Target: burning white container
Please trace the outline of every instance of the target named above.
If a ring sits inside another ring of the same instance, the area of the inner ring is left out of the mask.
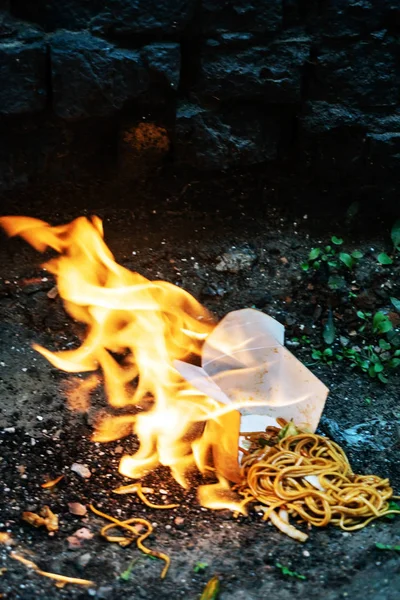
[[[196,388],[208,396],[224,404],[237,404],[241,417],[240,432],[264,431],[267,426],[276,424],[276,418],[281,417],[293,421],[300,428],[315,432],[329,391],[327,387],[284,347],[284,326],[270,316],[253,309],[243,309],[230,313],[222,319],[204,343],[201,359],[201,368],[181,361],[175,361],[175,366],[181,375]]]

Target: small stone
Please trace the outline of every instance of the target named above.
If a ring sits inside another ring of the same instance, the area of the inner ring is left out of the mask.
[[[252,268],[257,258],[257,256],[254,251],[248,248],[236,249],[238,248],[232,248],[221,256],[215,268],[216,271],[223,272],[238,273],[243,270]]]
[[[184,523],[184,518],[177,516],[174,520],[175,525],[178,526],[178,527],[183,525]]]
[[[81,547],[81,540],[80,540],[75,536],[70,536],[66,538],[67,540],[69,549],[76,549]]]
[[[83,516],[87,514],[87,508],[83,504],[76,502],[72,502],[74,503],[68,503],[70,513],[79,516]]]
[[[85,567],[87,566],[91,559],[91,554],[89,553],[85,553],[77,558],[77,561],[76,561],[79,566],[84,568]]]
[[[58,295],[58,290],[57,286],[54,286],[48,291],[47,296],[50,299],[55,299]]]
[[[74,536],[82,540],[91,539],[95,536],[94,535],[88,528],[84,527],[83,527],[79,529],[74,533]]]
[[[71,470],[83,478],[89,478],[91,477],[91,473],[88,467],[78,463],[74,463],[71,467]]]
[[[117,454],[121,454],[124,450],[122,446],[120,445],[119,445],[114,449],[114,453]]]

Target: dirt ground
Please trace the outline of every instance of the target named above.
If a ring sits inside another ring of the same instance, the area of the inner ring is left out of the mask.
[[[69,585],[60,590],[50,581],[10,558],[10,549],[0,545],[0,592],[6,600],[57,599],[198,599],[207,581],[216,574],[221,582],[220,600],[257,600],[267,597],[283,600],[299,596],[311,599],[394,600],[400,597],[400,553],[376,548],[375,543],[399,545],[400,518],[384,518],[358,532],[349,533],[333,527],[311,530],[309,540],[303,545],[284,536],[254,513],[247,518],[234,518],[228,511],[214,512],[198,506],[194,482],[191,490],[183,491],[163,469],[149,475],[144,483],[157,489],[152,501],[179,502],[179,508],[164,511],[147,508],[134,496],[115,496],[111,490],[128,481],[117,473],[121,451],[132,452],[136,446],[133,437],[106,444],[90,442],[95,411],[105,403],[99,392],[87,414],[75,414],[66,407],[64,388],[71,376],[56,370],[30,347],[36,341],[50,348],[64,348],[76,342],[82,329],[65,314],[60,300],[47,297],[54,281],[40,269],[41,256],[19,240],[0,239],[0,483],[0,531],[10,532],[16,542],[14,549],[24,549],[43,570],[94,580],[96,587],[90,589]],[[390,297],[400,298],[399,274],[400,256],[385,267],[376,262],[377,251],[392,253],[389,234],[392,218],[382,218],[367,207],[325,198],[296,201],[295,193],[287,205],[265,181],[251,177],[225,178],[218,183],[180,180],[149,186],[147,192],[134,199],[134,190],[70,187],[61,191],[53,189],[3,197],[0,214],[26,214],[60,224],[82,214],[98,214],[104,221],[106,239],[119,262],[151,279],[163,278],[190,291],[219,317],[232,310],[252,306],[275,317],[285,325],[288,347],[331,389],[319,431],[343,444],[356,471],[390,477],[396,492],[400,494],[400,382],[398,372],[385,385],[341,361],[328,365],[311,359],[312,348],[323,348],[322,331],[331,305],[338,335],[348,339],[357,326],[356,310],[391,312]],[[171,567],[165,580],[159,579],[163,562],[146,558],[133,546],[124,549],[103,540],[98,533],[104,522],[92,514],[79,518],[68,511],[70,502],[92,503],[106,512],[127,518],[133,515],[147,517],[155,526],[148,545],[171,555]],[[327,243],[332,235],[341,236],[348,250],[361,249],[365,255],[356,270],[345,274],[345,291],[331,293],[322,275],[303,272],[300,266],[312,247]],[[52,536],[21,521],[22,510],[37,510],[46,503],[60,518],[60,529]],[[72,549],[67,538],[84,526],[95,535]],[[66,476],[53,492],[41,488],[40,484],[61,474]],[[85,464],[92,476],[85,480],[70,470],[73,463]],[[281,573],[277,562],[306,577],[301,579]],[[136,559],[129,580],[120,578],[132,561]],[[197,563],[208,565],[197,573]]]

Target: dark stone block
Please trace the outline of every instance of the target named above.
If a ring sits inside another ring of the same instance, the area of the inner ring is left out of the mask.
[[[326,133],[339,128],[348,128],[363,125],[364,113],[359,109],[344,106],[340,104],[330,104],[326,102],[314,101],[316,102],[308,102],[305,107],[301,116],[301,130],[307,134],[316,135]]]
[[[266,46],[255,46],[238,50],[234,47],[226,46],[220,41],[208,40],[202,60],[201,72],[198,84],[195,89],[195,93],[200,97],[216,97],[222,100],[228,100],[232,98],[246,98],[260,96],[268,103],[294,103],[300,101],[303,66],[309,55],[309,38],[304,38],[277,40]]]
[[[77,30],[82,29],[94,29],[101,32],[117,35],[130,34],[172,34],[182,32],[193,17],[196,0],[62,0],[58,1],[40,0],[13,0],[12,10],[16,16],[39,24],[49,31],[61,28]]]
[[[178,108],[176,126],[176,140],[175,147],[177,163],[188,164],[197,168],[208,170],[220,170],[235,166],[252,165],[276,158],[279,139],[279,129],[275,119],[265,116],[257,107],[237,107],[224,113],[218,113],[205,110],[198,106],[191,104],[185,104]]]
[[[382,115],[375,111],[365,111],[359,108],[334,105],[323,102],[311,102],[306,105],[300,121],[298,146],[303,162],[312,168],[314,175],[316,174],[326,182],[331,181],[337,183],[346,179],[351,186],[351,178],[356,175],[366,184],[377,173],[382,177],[381,184],[384,188],[387,184],[382,174],[390,167],[399,166],[400,154],[400,115],[395,111],[391,114]]]
[[[380,112],[370,111],[366,111],[359,108],[346,106],[339,104],[334,105],[324,102],[316,101],[306,103],[300,119],[301,127],[301,131],[307,135],[313,135],[317,136],[326,133],[341,129],[358,129],[362,130],[365,137],[368,133],[385,134],[389,131],[394,132],[400,132],[400,114],[395,110],[391,113],[382,115]]]
[[[344,172],[348,176],[359,168],[363,162],[365,155],[365,136],[366,132],[363,112],[340,105],[332,105],[322,102],[314,102],[307,105],[300,121],[299,137],[298,144],[302,163],[310,167],[313,171],[313,177],[322,177],[324,180],[337,183]]]
[[[26,42],[15,37],[0,37],[0,115],[14,115],[24,113],[31,113],[43,110],[46,106],[47,98],[46,73],[46,46],[42,38],[32,42]]]
[[[142,56],[145,64],[153,81],[158,82],[166,86],[175,91],[178,89],[180,80],[181,60],[180,45],[176,43],[153,43],[142,48]]]
[[[54,110],[57,115],[65,119],[76,119],[107,116],[123,108],[126,102],[137,98],[148,88],[149,78],[139,52],[125,49],[118,49],[112,44],[84,32],[76,33],[62,31],[53,35],[50,40]]]
[[[304,4],[309,5],[308,24],[310,32],[332,38],[338,38],[351,37],[363,35],[386,28],[392,29],[400,26],[400,5],[398,0],[328,0],[322,7],[311,0]]]
[[[380,43],[370,39],[345,45],[341,42],[333,42],[327,47],[322,48],[318,54],[315,67],[315,77],[310,83],[310,94],[313,99],[326,100],[332,103],[350,103],[361,106],[393,106],[399,102],[399,92],[400,64],[398,58],[400,54],[400,44],[395,42]]]
[[[105,120],[93,122],[66,123],[54,117],[50,117],[43,111],[32,118],[28,115],[21,115],[18,119],[2,120],[1,127],[0,162],[0,190],[4,190],[33,185],[40,183],[74,181],[94,181],[100,175],[105,178],[110,177],[116,167],[116,159],[115,152],[117,131],[112,122]]]
[[[232,32],[243,31],[263,33],[272,33],[278,31],[282,24],[282,0],[202,0],[201,7],[201,17],[202,29],[205,33],[210,34],[223,30]]]

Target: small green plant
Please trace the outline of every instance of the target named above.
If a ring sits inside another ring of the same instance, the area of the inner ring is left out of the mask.
[[[299,338],[300,337],[294,337],[290,340],[293,342],[298,343],[302,342],[304,344],[302,345],[307,345],[311,344],[311,340],[309,336],[305,335],[303,335]]]
[[[325,348],[327,349],[321,350],[313,349],[312,354],[312,358],[317,362],[319,362],[332,366],[335,357],[334,356],[333,350],[330,348]]]
[[[208,564],[206,563],[200,562],[196,562],[196,563],[193,568],[193,572],[196,573],[200,573],[204,571],[208,566]]]
[[[352,368],[358,368],[364,372],[368,373],[371,378],[377,378],[383,383],[387,383],[389,374],[400,366],[400,349],[393,349],[391,344],[384,339],[380,339],[377,346],[367,345],[360,348],[358,347],[344,348],[337,356],[337,360],[347,360]]]
[[[276,566],[281,572],[284,575],[302,580],[307,580],[306,576],[295,571],[290,570],[288,567],[283,565],[279,563],[276,563]]]
[[[125,571],[122,572],[119,577],[124,581],[129,581],[132,573],[132,571],[135,565],[138,561],[140,559],[135,559],[131,561]]]
[[[332,245],[327,245],[323,247],[317,247],[312,249],[309,254],[308,260],[302,263],[301,267],[303,271],[308,271],[311,269],[318,270],[322,267],[326,268],[330,274],[333,271],[340,271],[344,264],[350,271],[358,264],[359,260],[363,257],[363,253],[358,250],[353,251],[351,254],[339,251],[339,247],[343,244],[343,239],[333,235],[331,239]],[[344,278],[339,275],[335,275],[331,274],[328,281],[328,285],[332,290],[343,289],[346,283]]]

